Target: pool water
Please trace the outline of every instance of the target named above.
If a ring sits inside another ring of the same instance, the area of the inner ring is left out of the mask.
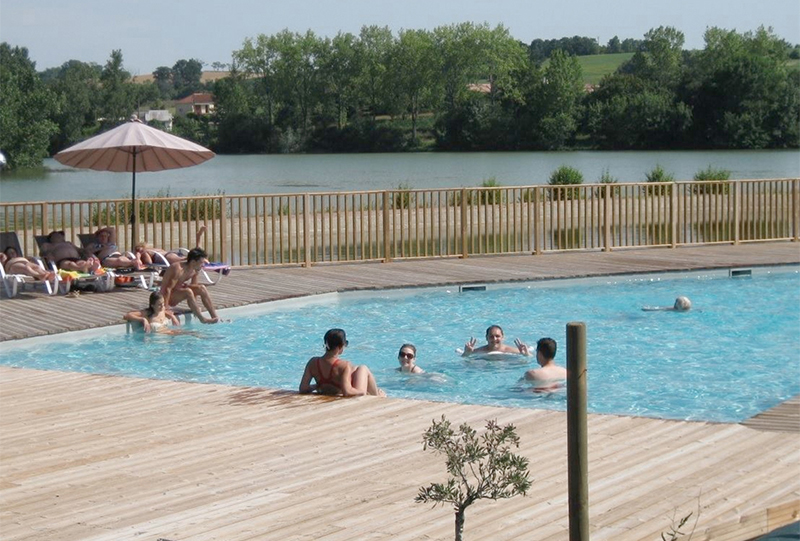
[[[504,327],[507,344],[517,337],[534,347],[537,339],[546,335],[559,341],[556,363],[566,365],[565,328],[569,321],[584,321],[587,327],[588,400],[590,412],[676,419],[739,422],[800,393],[800,273],[796,267],[755,269],[751,278],[729,278],[727,271],[618,277],[577,281],[556,280],[509,286],[489,286],[486,291],[459,292],[459,287],[328,295],[234,312],[230,322],[214,326],[188,325],[199,334],[178,336],[108,333],[90,338],[41,341],[0,351],[0,365],[296,390],[307,359],[323,352],[322,336],[329,327],[345,328],[350,344],[342,357],[370,367],[388,396],[464,403],[566,410],[566,393],[537,394],[518,381],[525,371],[536,366],[534,358],[513,358],[499,361],[465,360],[454,351],[473,335],[482,342],[486,327],[496,323]],[[397,349],[405,342],[416,344],[423,375],[398,374]],[[643,312],[642,305],[671,305],[677,295],[688,295],[694,306],[690,312]]]

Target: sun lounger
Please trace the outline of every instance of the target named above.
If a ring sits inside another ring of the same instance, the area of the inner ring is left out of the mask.
[[[90,289],[100,292],[105,292],[114,289],[116,274],[111,271],[105,271],[101,274],[97,275],[88,274],[58,269],[60,279],[60,288],[64,294],[71,289]],[[49,240],[47,235],[35,235],[34,238],[40,250]],[[50,261],[49,264],[56,268],[55,262]]]
[[[112,271],[115,275],[115,285],[122,287],[139,287],[145,289],[151,289],[155,284],[158,273],[157,269],[150,268],[138,270],[132,267],[115,267]],[[96,235],[91,234],[77,234],[83,250],[88,251],[88,247],[96,242]],[[136,260],[136,255],[130,252],[121,252],[117,251],[116,253],[123,255],[133,260]]]
[[[0,263],[0,279],[2,280],[4,289],[9,298],[16,296],[20,290],[29,287],[35,288],[42,287],[45,292],[50,295],[55,295],[59,290],[59,278],[56,267],[52,264],[51,269],[54,274],[53,280],[36,280],[34,277],[23,274],[7,274],[3,265]],[[9,247],[14,248],[16,252],[20,257],[24,257],[21,248],[18,237],[16,232],[4,232],[0,234],[0,252],[5,251]],[[33,257],[32,260],[46,271],[47,267],[41,258]]]

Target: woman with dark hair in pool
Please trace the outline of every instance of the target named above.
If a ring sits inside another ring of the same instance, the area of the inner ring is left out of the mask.
[[[330,329],[324,336],[325,353],[320,357],[312,357],[306,365],[299,388],[301,394],[316,392],[327,395],[342,395],[347,397],[368,395],[375,396],[385,396],[384,392],[378,388],[373,375],[366,365],[355,366],[340,357],[348,343],[344,329]]]
[[[159,292],[151,292],[149,299],[148,307],[143,310],[139,310],[128,312],[124,317],[125,321],[142,323],[145,333],[179,334],[182,331],[172,328],[181,326],[179,320],[172,312],[167,310],[165,304],[163,295]]]
[[[426,372],[422,368],[416,365],[416,348],[413,344],[408,343],[401,345],[398,355],[398,361],[400,366],[397,370],[401,372],[417,374]]]

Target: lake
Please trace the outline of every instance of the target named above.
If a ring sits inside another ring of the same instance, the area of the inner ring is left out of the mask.
[[[392,189],[401,186],[416,188],[447,188],[478,185],[491,178],[505,186],[546,184],[551,172],[563,164],[575,167],[583,173],[586,183],[596,183],[605,169],[620,182],[645,181],[645,174],[659,164],[677,180],[691,180],[696,172],[709,166],[730,170],[732,179],[800,178],[800,150],[789,150],[707,151],[615,151],[513,152],[278,155],[220,155],[203,164],[190,168],[137,175],[137,195],[153,196],[160,192],[174,196],[212,194],[221,191],[227,194],[289,193]],[[109,173],[69,168],[47,158],[43,171],[32,173],[0,173],[0,202],[130,198],[131,174]]]

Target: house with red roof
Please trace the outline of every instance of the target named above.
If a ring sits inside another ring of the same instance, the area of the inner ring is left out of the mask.
[[[212,114],[215,106],[212,93],[195,93],[175,102],[176,114],[184,116],[191,112],[199,116]]]

